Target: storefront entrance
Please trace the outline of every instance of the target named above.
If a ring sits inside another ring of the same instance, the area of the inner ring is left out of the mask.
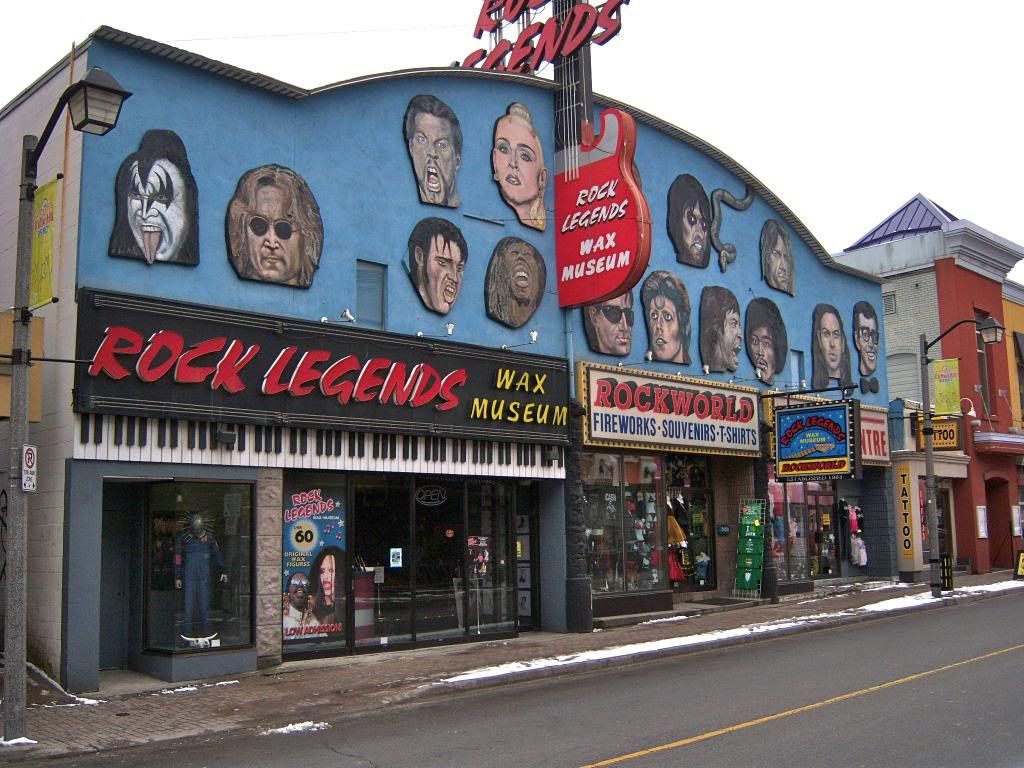
[[[352,481],[350,533],[354,613],[353,644],[357,650],[446,641],[483,635],[513,633],[516,629],[516,589],[520,571],[525,572],[525,592],[531,596],[530,574],[535,571],[528,556],[517,559],[516,537],[529,543],[535,511],[529,508],[534,494],[512,482],[425,477],[389,478],[356,476]],[[532,602],[523,607],[532,614]]]

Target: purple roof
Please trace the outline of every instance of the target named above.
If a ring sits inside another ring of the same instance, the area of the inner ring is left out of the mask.
[[[950,213],[921,194],[917,194],[909,201],[852,245],[843,251],[848,252],[921,234],[926,232],[940,229],[942,225],[957,220],[957,217]]]

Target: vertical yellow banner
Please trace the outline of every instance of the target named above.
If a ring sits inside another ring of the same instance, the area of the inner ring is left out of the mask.
[[[935,398],[934,410],[936,414],[960,414],[960,398],[958,358],[936,360],[933,367],[933,374]]]
[[[31,262],[30,307],[34,308],[50,303],[55,293],[53,284],[55,268],[54,261],[54,236],[56,228],[57,200],[57,180],[54,179],[36,189],[33,205]]]

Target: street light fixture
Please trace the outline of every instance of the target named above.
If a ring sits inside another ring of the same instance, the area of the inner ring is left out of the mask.
[[[26,585],[27,535],[27,492],[23,489],[21,473],[23,447],[28,441],[29,424],[28,407],[28,380],[31,361],[30,330],[32,315],[30,304],[32,217],[39,159],[51,134],[67,105],[75,130],[102,136],[116,125],[123,102],[132,94],[121,88],[115,79],[103,70],[91,68],[82,79],[68,87],[60,97],[40,137],[29,135],[23,137],[15,279],[11,383],[10,435],[11,469],[9,476],[10,506],[7,524],[8,532],[6,603],[4,646],[4,738],[8,741],[25,736],[26,674]]]
[[[942,592],[939,573],[938,527],[936,491],[936,480],[934,470],[933,437],[933,426],[928,375],[928,366],[931,361],[927,356],[928,350],[957,327],[966,324],[974,324],[984,344],[988,345],[1001,342],[1005,328],[990,316],[983,319],[964,319],[951,326],[929,343],[924,333],[920,335],[920,370],[923,416],[923,428],[925,440],[926,501],[927,531],[929,543],[929,554],[931,593],[933,597],[941,597]]]

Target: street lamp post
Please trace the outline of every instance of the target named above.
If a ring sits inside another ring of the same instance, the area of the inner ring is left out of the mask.
[[[32,314],[30,303],[31,257],[33,206],[39,159],[52,132],[67,105],[74,129],[96,135],[104,135],[116,125],[123,101],[132,94],[123,90],[114,78],[102,70],[93,67],[84,78],[68,87],[60,97],[40,137],[29,135],[23,136],[15,275],[13,340],[11,358],[11,378],[9,506],[7,525],[6,607],[4,645],[4,737],[8,741],[25,736],[26,672],[26,585],[27,535],[27,492],[23,490],[21,477],[22,449],[29,437],[28,392],[29,366],[31,362],[30,337]]]
[[[926,501],[927,533],[929,544],[930,583],[932,596],[938,598],[942,593],[939,572],[938,529],[936,481],[934,469],[933,436],[933,426],[928,375],[928,366],[931,361],[927,357],[928,350],[954,329],[963,324],[973,324],[977,326],[983,341],[986,345],[997,343],[1002,340],[1004,328],[991,316],[982,320],[964,319],[954,324],[929,343],[924,333],[920,335],[920,370],[923,417],[923,429],[925,440]]]

